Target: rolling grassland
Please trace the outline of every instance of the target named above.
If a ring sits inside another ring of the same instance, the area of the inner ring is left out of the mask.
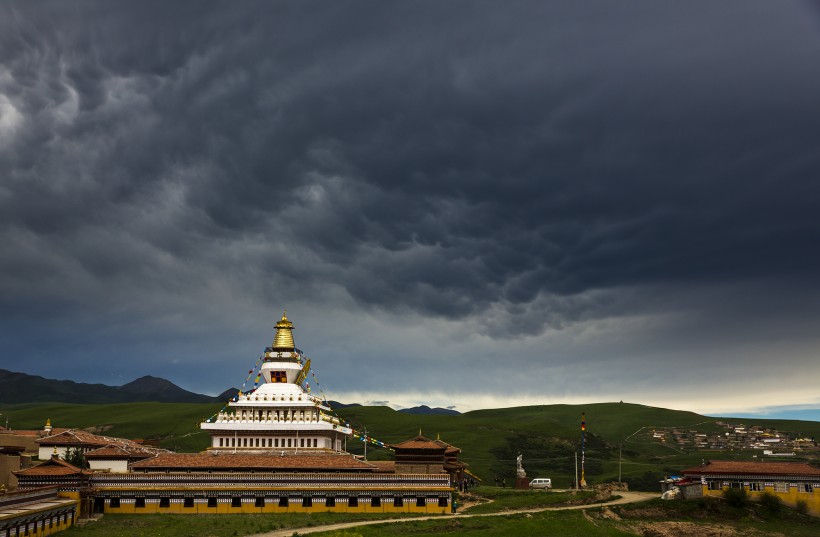
[[[685,467],[699,464],[702,459],[747,459],[760,451],[698,451],[660,443],[651,436],[652,429],[676,427],[708,433],[720,432],[715,419],[693,413],[626,403],[597,403],[585,405],[548,405],[474,411],[456,416],[404,414],[385,407],[352,406],[341,409],[337,413],[358,429],[367,428],[368,434],[387,443],[400,442],[421,432],[426,436],[441,439],[462,449],[461,458],[486,485],[493,485],[495,476],[504,477],[511,486],[515,476],[515,457],[521,451],[528,477],[551,477],[556,488],[569,487],[574,474],[576,453],[580,448],[580,413],[586,411],[587,423],[585,465],[587,481],[593,483],[617,480],[618,474],[618,454],[621,446],[623,479],[636,489],[656,491],[658,478],[666,474],[673,474]],[[100,428],[104,434],[129,438],[158,439],[163,447],[179,451],[199,451],[208,446],[208,435],[198,430],[198,421],[221,409],[220,404],[166,403],[132,403],[97,405],[57,403],[30,403],[3,406],[0,411],[9,416],[12,429],[40,429],[48,417],[55,427]],[[724,419],[738,423],[763,425],[803,436],[820,438],[820,423],[808,421]],[[371,445],[367,449],[368,460],[386,460],[391,458],[391,452]],[[348,440],[347,450],[363,454],[364,447],[361,441]]]

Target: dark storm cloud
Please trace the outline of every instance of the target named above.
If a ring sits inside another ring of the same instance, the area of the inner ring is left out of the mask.
[[[663,312],[666,307],[634,290],[644,287],[672,295],[729,282],[760,282],[760,294],[779,293],[784,279],[814,297],[820,268],[818,206],[820,71],[811,68],[820,52],[817,13],[802,3],[743,2],[721,4],[649,2],[643,4],[515,2],[500,8],[489,2],[342,3],[221,3],[3,2],[0,17],[0,267],[3,310],[20,318],[72,315],[154,318],[162,314],[173,327],[207,294],[220,296],[227,316],[249,302],[336,301],[332,288],[340,288],[365,310],[466,320],[482,317],[480,329],[506,338],[599,317]],[[789,315],[816,317],[816,306],[805,304]]]

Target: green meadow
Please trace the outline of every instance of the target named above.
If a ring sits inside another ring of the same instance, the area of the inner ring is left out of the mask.
[[[651,500],[633,504],[608,506],[597,504],[583,510],[554,510],[531,513],[493,513],[476,516],[439,516],[429,520],[414,520],[418,516],[406,515],[401,522],[320,531],[310,534],[322,537],[399,537],[420,536],[429,537],[463,535],[487,537],[527,537],[535,535],[545,537],[584,536],[603,537],[695,535],[713,536],[786,537],[814,537],[820,534],[820,520],[802,515],[784,507],[774,510],[760,504],[748,503],[736,507],[714,498],[688,501],[671,501]],[[303,535],[306,529],[315,530],[327,525],[377,519],[397,519],[395,515],[329,513],[295,514],[275,515],[109,515],[87,526],[72,528],[61,534],[67,537],[224,537],[253,535],[277,530],[289,535]],[[544,501],[525,491],[509,491],[498,494],[493,491],[479,490],[478,494],[489,492],[487,499],[504,502],[507,508],[531,508]],[[546,493],[559,503],[566,498],[562,494]]]
[[[494,485],[495,476],[506,479],[509,487],[515,479],[515,458],[519,452],[523,454],[525,468],[529,477],[551,477],[555,488],[569,487],[575,471],[575,454],[580,451],[580,417],[582,410],[587,416],[585,466],[587,482],[593,483],[617,480],[619,447],[622,455],[621,476],[633,489],[657,491],[658,478],[700,463],[701,459],[748,459],[754,453],[741,451],[681,451],[675,446],[664,445],[651,437],[652,428],[677,427],[708,433],[720,431],[715,419],[693,413],[626,403],[598,403],[585,405],[548,405],[474,411],[456,416],[404,414],[385,407],[349,407],[338,410],[339,416],[383,442],[396,443],[421,433],[432,438],[437,437],[462,449],[461,458],[486,485]],[[130,438],[157,439],[163,447],[184,452],[200,451],[208,446],[208,435],[198,430],[197,423],[221,409],[219,404],[137,403],[94,405],[55,403],[3,405],[0,412],[9,416],[11,428],[38,429],[49,417],[55,427],[103,427],[105,434]],[[820,437],[820,422],[721,418],[732,423],[757,424],[808,437]],[[368,460],[391,459],[391,452],[369,444],[367,451]],[[363,455],[365,445],[360,441],[348,439],[347,450]]]

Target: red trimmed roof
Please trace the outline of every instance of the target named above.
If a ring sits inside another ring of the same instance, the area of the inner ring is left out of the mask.
[[[134,448],[127,448],[116,445],[110,445],[89,451],[84,454],[87,459],[143,459],[153,457],[157,452],[157,450],[150,451],[146,449]]]
[[[445,453],[449,455],[457,454],[461,452],[461,449],[454,446],[445,442],[439,438],[434,441],[437,445],[447,448],[446,449]]]
[[[75,430],[67,430],[63,432],[36,440],[41,446],[96,446],[103,447],[115,445],[128,449],[133,448],[141,449],[142,445],[127,439],[97,435],[85,431]]]
[[[375,465],[356,459],[350,455],[257,455],[235,454],[163,454],[132,464],[132,470],[169,469],[215,469],[294,470],[328,469],[339,470],[372,471],[377,469]]]
[[[820,469],[803,462],[767,462],[737,461],[710,461],[705,465],[689,468],[682,471],[683,475],[716,475],[735,474],[769,476],[803,476],[820,477]]]
[[[59,458],[52,458],[35,466],[22,470],[12,472],[16,475],[32,476],[41,475],[72,475],[86,473],[85,471]]]
[[[391,444],[389,447],[401,449],[422,449],[440,451],[445,451],[446,447],[441,445],[430,439],[421,435],[417,435],[417,436],[408,440],[395,444]]]

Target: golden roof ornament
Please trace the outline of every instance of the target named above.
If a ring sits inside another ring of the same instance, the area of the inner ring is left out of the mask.
[[[275,324],[276,331],[272,347],[276,351],[293,351],[295,348],[292,332],[294,327],[292,322],[287,319],[285,310],[280,321]]]

